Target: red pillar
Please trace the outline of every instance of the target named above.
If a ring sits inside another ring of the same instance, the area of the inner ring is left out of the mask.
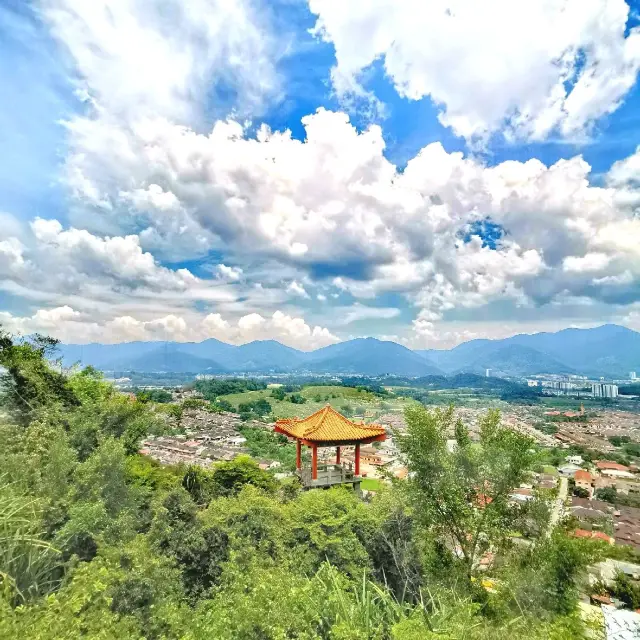
[[[318,449],[316,444],[314,444],[312,448],[312,479],[315,480],[317,479],[317,475]]]
[[[337,446],[336,449],[336,464],[340,464],[341,460],[341,450],[340,446]]]
[[[355,446],[355,475],[358,476],[360,475],[360,443],[356,443]]]
[[[297,470],[301,470],[301,444],[300,440],[296,440],[296,468]]]

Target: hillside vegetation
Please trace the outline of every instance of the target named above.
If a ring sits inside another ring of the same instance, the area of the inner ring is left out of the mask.
[[[465,425],[454,422],[452,409],[430,411],[413,402],[406,412],[407,434],[396,439],[411,472],[409,481],[396,482],[366,503],[348,489],[302,491],[293,479],[281,483],[246,456],[210,469],[160,466],[137,453],[139,439],[160,428],[151,400],[120,395],[91,368],[66,377],[49,368],[46,361],[54,342],[39,338],[27,345],[0,333],[0,363],[3,367],[0,466],[0,637],[40,640],[88,638],[113,639],[331,640],[506,639],[566,640],[589,637],[577,611],[577,586],[584,567],[598,551],[593,543],[572,539],[559,530],[547,538],[548,510],[542,497],[532,507],[510,505],[507,494],[526,477],[538,459],[528,438],[502,428],[498,412],[489,412],[481,424],[480,443],[471,443]],[[480,571],[479,562],[490,551],[497,559],[486,574]],[[444,433],[453,428],[458,447],[450,453]],[[512,545],[510,531],[529,539],[529,547]]]

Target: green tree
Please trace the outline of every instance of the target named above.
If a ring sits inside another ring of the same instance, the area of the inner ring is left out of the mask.
[[[399,449],[406,458],[410,475],[407,485],[416,513],[425,527],[434,530],[461,556],[467,577],[472,578],[478,560],[490,546],[503,543],[517,518],[509,503],[509,494],[525,479],[535,460],[531,439],[501,426],[499,411],[489,411],[480,423],[480,440],[477,446],[462,436],[463,427],[455,422],[453,408],[429,410],[415,404],[405,411],[407,434],[396,434]],[[447,446],[447,434],[455,431],[459,442],[452,453]]]
[[[608,502],[615,503],[617,499],[617,491],[615,487],[605,487],[596,491],[596,498],[600,500]]]
[[[215,494],[221,496],[237,494],[241,490],[244,485],[250,484],[271,493],[275,491],[277,484],[270,474],[260,469],[257,463],[248,456],[237,456],[233,461],[218,463],[213,469],[211,473],[213,490]]]
[[[272,397],[277,400],[282,401],[285,399],[286,395],[285,391],[283,387],[277,387],[272,389],[271,394]]]
[[[573,495],[580,498],[589,498],[590,494],[590,493],[587,489],[582,487],[576,486],[573,490]]]
[[[633,610],[640,608],[640,585],[637,581],[632,581],[627,575],[622,572],[618,572],[611,592],[624,603],[629,608]]]
[[[65,407],[77,406],[79,401],[68,383],[67,377],[50,366],[47,358],[53,355],[58,344],[57,340],[36,334],[29,341],[15,342],[9,334],[3,331],[0,326],[0,364],[6,371],[0,376],[1,402],[16,421],[23,425],[27,425],[40,409],[59,403]]]

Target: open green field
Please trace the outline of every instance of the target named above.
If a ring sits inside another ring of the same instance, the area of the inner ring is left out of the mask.
[[[306,404],[295,404],[287,400],[278,400],[272,396],[272,389],[245,392],[236,394],[225,395],[224,399],[232,404],[236,410],[240,403],[250,402],[264,398],[272,405],[272,414],[276,417],[305,417],[315,412],[323,407],[328,403],[338,411],[344,411],[344,407],[348,406],[352,411],[352,415],[363,417],[366,411],[368,420],[384,413],[400,413],[414,401],[404,397],[380,398],[370,392],[350,387],[334,386],[306,386],[298,393],[306,399]]]
[[[361,489],[369,491],[377,491],[382,488],[382,484],[380,480],[373,478],[364,478],[361,482]]]

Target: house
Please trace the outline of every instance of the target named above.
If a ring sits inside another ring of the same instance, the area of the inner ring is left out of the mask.
[[[629,472],[629,467],[612,461],[604,460],[599,460],[594,462],[598,470],[602,471],[605,470],[611,470],[624,471]]]
[[[629,471],[614,469],[602,469],[600,472],[602,476],[608,477],[616,479],[624,478],[629,479],[633,479],[634,475]]]
[[[583,458],[579,455],[570,455],[572,456],[567,456],[566,460],[569,464],[581,466],[584,462]]]
[[[592,488],[593,478],[591,474],[587,471],[581,470],[577,470],[574,475],[574,479],[576,488],[581,488],[589,492],[589,495],[592,495]]]
[[[380,453],[373,447],[367,446],[363,446],[360,450],[361,461],[366,464],[375,465],[382,465],[385,463]]]

